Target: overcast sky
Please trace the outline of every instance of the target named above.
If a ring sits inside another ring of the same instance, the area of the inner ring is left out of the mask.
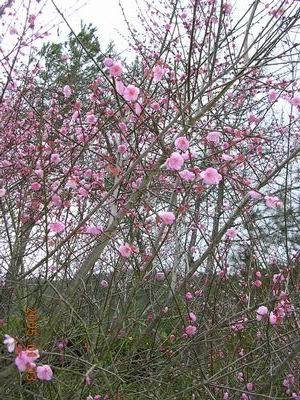
[[[119,3],[121,1],[124,8],[127,19],[137,27],[138,21],[137,16],[139,11],[136,2],[140,8],[143,4],[143,0],[52,0],[62,12],[76,33],[80,30],[80,21],[87,23],[91,23],[98,28],[99,36],[103,50],[110,41],[114,41],[118,50],[123,51],[127,49],[127,42],[125,38],[127,30]],[[37,0],[31,2],[35,9],[31,13],[41,9],[43,10],[37,20],[37,25],[41,25],[52,33],[49,40],[56,40],[60,41],[64,40],[69,32],[68,28],[50,0]],[[26,12],[24,6],[31,0],[15,0],[14,5],[17,17],[12,23],[15,25],[17,19],[20,26],[22,26]],[[252,3],[254,0],[241,0],[237,2],[231,1],[234,5],[234,11],[235,17],[241,17]],[[278,0],[271,0],[269,3],[274,6],[278,4]],[[259,27],[257,26],[252,29],[252,33]]]
[[[86,23],[91,23],[98,28],[100,38],[102,43],[108,44],[110,40],[114,41],[120,51],[125,50],[127,47],[125,39],[121,37],[126,35],[126,27],[119,4],[119,0],[54,0],[59,9],[64,13],[73,29],[78,32],[80,28],[80,21],[82,20]],[[40,20],[47,26],[53,24],[57,25],[58,21],[61,20],[50,0],[48,0],[47,8],[43,12],[43,14]],[[136,20],[137,9],[135,0],[123,0],[125,12],[128,18]],[[58,33],[62,38],[68,33],[68,29],[63,22],[61,23],[58,30],[56,28],[53,32],[55,37]]]

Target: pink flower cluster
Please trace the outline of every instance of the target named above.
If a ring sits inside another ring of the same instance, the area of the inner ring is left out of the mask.
[[[211,185],[219,184],[219,183],[222,179],[222,177],[215,168],[210,167],[200,173],[200,176],[206,184]]]
[[[28,349],[19,351],[14,361],[16,366],[20,372],[24,372],[29,370],[36,371],[37,379],[49,381],[53,378],[53,371],[49,365],[41,365],[37,366],[36,361],[40,358],[39,349],[29,348]],[[3,342],[6,346],[9,353],[15,352],[16,346],[16,340],[12,337],[6,334]]]
[[[138,252],[138,248],[137,247],[126,242],[126,243],[119,246],[118,250],[121,256],[127,258],[129,258],[133,253],[137,253]]]
[[[176,218],[173,212],[159,212],[158,215],[162,222],[166,225],[172,225],[174,222]]]

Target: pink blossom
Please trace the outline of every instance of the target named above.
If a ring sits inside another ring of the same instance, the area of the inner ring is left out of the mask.
[[[1,188],[0,191],[0,198],[4,197],[6,193],[6,189],[5,188]]]
[[[94,125],[97,121],[97,117],[92,113],[91,113],[86,116],[86,120],[89,125]]]
[[[181,155],[185,162],[186,161],[191,159],[191,153],[188,151],[184,152],[181,154]]]
[[[273,325],[277,324],[278,320],[277,317],[273,311],[270,312],[269,321],[271,325]]]
[[[248,195],[253,199],[260,199],[262,196],[262,194],[254,190],[252,190],[248,192]]]
[[[233,7],[230,3],[227,3],[223,4],[223,11],[226,15],[231,13],[233,8]]]
[[[104,64],[106,67],[110,67],[113,66],[114,62],[112,58],[105,58],[104,60]]]
[[[119,80],[117,81],[116,82],[116,90],[119,95],[123,96],[125,90],[125,86],[123,82]]]
[[[30,16],[29,14],[28,20],[29,26],[32,30],[33,29],[35,25],[36,15],[32,14]]]
[[[77,183],[75,179],[71,178],[69,178],[66,184],[66,188],[76,189],[75,188],[77,187]]]
[[[255,275],[257,278],[261,278],[262,275],[260,271],[257,271],[256,270]]]
[[[60,196],[56,194],[54,194],[51,199],[52,204],[55,206],[60,207],[62,204],[62,200]]]
[[[261,321],[263,317],[266,317],[264,316],[268,315],[268,308],[265,306],[262,306],[258,307],[258,308],[256,312],[257,316],[256,314],[256,319],[259,321]]]
[[[197,316],[192,312],[190,312],[188,316],[188,319],[192,322],[196,322],[197,318]]]
[[[121,63],[117,62],[115,63],[113,63],[109,68],[110,75],[116,77],[116,76],[120,76],[121,75],[123,71],[123,67],[122,67]]]
[[[186,169],[180,172],[179,173],[180,177],[185,181],[191,181],[195,179],[195,174],[192,172]]]
[[[222,154],[221,159],[224,161],[232,161],[233,159],[233,157],[229,155],[225,154]]]
[[[7,351],[11,353],[15,350],[16,342],[14,338],[6,334],[5,333],[4,338],[3,344],[7,347]]]
[[[170,157],[166,160],[166,164],[168,168],[168,169],[173,170],[177,170],[177,171],[181,169],[184,163],[184,160],[182,156],[177,152],[173,152]]]
[[[10,27],[9,32],[11,35],[17,34],[18,32],[18,30],[14,27]]]
[[[277,274],[274,274],[272,280],[274,284],[279,283],[281,283],[285,281],[285,278],[283,274],[281,273]]]
[[[231,329],[235,332],[239,332],[243,331],[245,327],[244,324],[244,320],[240,320],[236,322],[231,325]]]
[[[283,386],[287,388],[291,388],[295,383],[295,379],[294,375],[290,374],[288,374],[283,381]]]
[[[120,144],[118,147],[118,152],[121,154],[125,154],[127,152],[127,148],[128,149],[126,144]]]
[[[271,15],[276,18],[280,17],[284,12],[284,9],[282,8],[274,8],[270,10],[269,13]]]
[[[290,104],[294,105],[295,106],[300,106],[300,96],[294,96],[294,97],[290,99]]]
[[[222,177],[215,168],[210,167],[200,173],[200,177],[204,180],[205,183],[210,185],[213,184],[219,184],[219,183],[222,179]]]
[[[79,196],[84,198],[88,196],[88,190],[83,187],[80,187],[77,192]]]
[[[37,367],[37,375],[38,379],[43,380],[49,381],[51,380],[53,376],[53,372],[50,366],[48,365],[42,365]]]
[[[238,372],[237,375],[237,380],[241,382],[244,382],[244,376],[243,372]]]
[[[175,144],[176,148],[184,152],[188,150],[190,144],[187,138],[183,136],[180,137],[179,137],[175,140]]]
[[[207,141],[215,144],[216,146],[219,142],[220,138],[220,133],[216,131],[212,131],[208,133],[206,137]]]
[[[28,349],[24,351],[21,351],[15,359],[15,364],[20,372],[24,372],[27,368],[31,366],[35,366],[34,361],[35,361],[40,357],[39,352],[37,349]]]
[[[164,224],[169,225],[173,224],[175,220],[175,216],[173,212],[169,212],[167,211],[165,212],[159,212],[158,214],[160,218]]]
[[[85,229],[85,233],[89,234],[96,235],[103,233],[103,228],[100,224],[99,226],[87,226]]]
[[[122,245],[121,245],[118,250],[119,250],[120,254],[124,257],[129,258],[133,252],[131,245],[127,243],[126,243]]]
[[[189,301],[193,299],[193,294],[190,292],[186,292],[185,294],[185,298],[188,302]]]
[[[277,100],[278,96],[277,92],[273,89],[269,91],[268,94],[268,98],[270,102],[273,102]]]
[[[38,182],[33,182],[31,185],[31,189],[35,191],[37,191],[41,189],[42,185]]]
[[[100,285],[102,288],[107,288],[109,285],[107,281],[105,280],[101,280]]]
[[[248,391],[252,391],[254,386],[252,382],[248,382],[246,385],[246,387]]]
[[[159,65],[157,65],[153,68],[152,73],[153,71],[153,81],[156,82],[161,81],[165,75],[167,71],[168,70]]]
[[[256,124],[260,122],[260,118],[255,114],[251,113],[250,115],[249,113],[248,119],[250,123],[256,123]]]
[[[61,56],[61,60],[64,61],[70,60],[69,59],[70,57],[66,54],[62,54]]]
[[[67,339],[63,340],[57,341],[57,346],[60,351],[63,351],[66,347],[68,343],[68,340]]]
[[[26,371],[28,363],[28,358],[26,357],[26,353],[27,352],[23,351],[15,358],[15,364],[19,371],[22,372]]]
[[[65,85],[63,88],[63,93],[65,98],[69,98],[72,94],[72,91],[69,85]]]
[[[123,96],[126,101],[136,101],[139,95],[140,91],[140,89],[133,85],[129,85],[124,89]]]
[[[92,384],[92,379],[88,374],[86,375],[85,376],[84,381],[85,385],[89,385],[88,386]],[[95,399],[91,396],[90,395],[91,399],[92,400],[93,400]],[[89,400],[88,397],[87,400]]]
[[[122,133],[126,133],[128,130],[127,126],[124,122],[120,122],[118,126],[119,126],[119,127],[122,132]]]
[[[240,396],[240,400],[249,400],[249,396],[245,393],[242,393],[241,398]]]
[[[253,283],[256,288],[260,288],[262,285],[262,281],[261,281],[257,279],[257,281],[256,279]]]
[[[227,230],[225,235],[229,238],[232,239],[237,235],[237,233],[236,229],[232,227],[233,228],[230,228]]]
[[[141,107],[140,103],[136,102],[134,106],[134,111],[136,115],[141,115],[142,111],[142,107]]]
[[[63,222],[59,221],[56,221],[49,224],[50,231],[57,233],[60,233],[64,231],[65,229],[65,224]]]
[[[26,357],[28,358],[29,362],[33,362],[37,360],[39,358],[40,358],[39,350],[38,349],[34,349],[28,348],[26,351]]]
[[[194,336],[197,332],[197,327],[192,325],[188,325],[187,328],[186,326],[184,331],[186,335],[187,334],[189,336]]]
[[[267,207],[274,208],[281,207],[283,204],[281,200],[276,196],[265,196],[265,202],[267,206]]]
[[[152,102],[151,105],[150,105],[153,110],[158,111],[160,108],[160,104],[157,102]]]
[[[51,153],[50,159],[51,163],[58,164],[60,161],[61,160],[59,154],[55,153],[53,153],[52,155]]]
[[[42,178],[44,175],[44,173],[42,169],[37,169],[34,171],[36,175],[40,178]]]

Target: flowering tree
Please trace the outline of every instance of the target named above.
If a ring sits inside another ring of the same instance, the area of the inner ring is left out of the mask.
[[[41,108],[41,78],[47,76],[47,69],[33,62],[25,63],[21,54],[30,43],[44,35],[39,29],[30,2],[26,6],[27,16],[21,32],[10,28],[10,35],[18,35],[17,44],[10,50],[3,49],[2,69],[0,178],[2,306],[2,328],[7,348],[4,358],[3,391],[14,399],[21,393],[39,394],[45,398],[69,398],[108,399],[218,399],[299,398],[299,252],[294,239],[295,221],[299,216],[298,162],[299,158],[299,84],[297,80],[299,4],[295,1],[249,2],[244,11],[223,0],[174,0],[163,2],[143,2],[139,15],[139,28],[133,27],[126,18],[131,48],[137,59],[131,64],[118,57],[107,57],[99,64],[79,37],[71,30],[76,45],[99,72],[87,87],[63,72],[44,95],[46,100]],[[38,310],[38,332],[32,335],[24,331],[24,309],[27,305]],[[28,387],[29,371],[39,380]],[[69,23],[53,1],[59,16]],[[64,62],[71,63],[70,54],[65,54]],[[1,15],[10,16],[7,8]]]

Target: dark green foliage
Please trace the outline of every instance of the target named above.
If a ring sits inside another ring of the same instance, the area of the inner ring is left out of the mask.
[[[45,64],[45,69],[41,74],[41,86],[48,95],[51,96],[64,86],[68,85],[72,88],[75,97],[84,100],[90,92],[90,85],[100,73],[102,66],[103,59],[107,56],[113,54],[113,45],[111,42],[104,54],[101,48],[100,42],[96,32],[97,28],[93,27],[91,24],[87,25],[82,24],[80,31],[75,38],[73,33],[69,34],[68,38],[65,42],[57,43],[48,43],[43,46],[40,55]],[[68,57],[67,61],[63,57]]]

